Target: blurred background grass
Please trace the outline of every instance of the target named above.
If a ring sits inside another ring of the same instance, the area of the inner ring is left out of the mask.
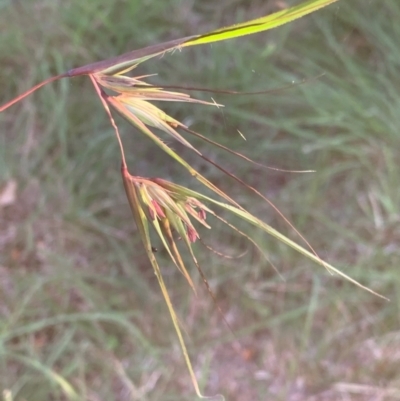
[[[269,238],[263,238],[264,248],[284,279],[242,241],[217,225],[202,238],[217,250],[232,255],[248,250],[242,259],[224,260],[197,244],[197,255],[242,349],[235,349],[231,336],[197,276],[199,294],[196,298],[160,249],[158,255],[176,307],[187,335],[196,373],[206,394],[222,393],[230,400],[400,400],[399,262],[400,222],[399,206],[400,90],[398,41],[400,12],[399,0],[344,0],[317,14],[270,32],[223,43],[190,49],[142,64],[138,73],[158,73],[152,82],[249,91],[280,87],[324,74],[318,79],[275,93],[255,97],[197,93],[192,94],[207,100],[212,97],[227,107],[217,110],[201,106],[163,105],[172,115],[198,131],[263,163],[285,169],[315,169],[317,173],[300,175],[262,170],[196,141],[201,150],[268,196],[308,239],[321,256],[359,281],[392,299],[387,303],[335,277]],[[0,205],[0,388],[16,400],[191,400],[195,398],[165,305],[150,267],[139,243],[120,179],[118,148],[106,116],[87,79],[78,78],[46,87],[0,116],[0,196],[17,184],[16,197]],[[16,1],[0,0],[0,104],[52,74],[134,49],[256,17],[295,2],[247,0],[200,1],[56,0]],[[121,120],[131,170],[140,175],[156,175],[192,186],[193,182],[180,168]],[[293,238],[293,234],[272,209],[193,156],[184,152],[190,162],[254,213]]]

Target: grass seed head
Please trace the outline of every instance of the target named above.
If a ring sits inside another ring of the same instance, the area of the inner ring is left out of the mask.
[[[130,176],[131,180],[138,190],[140,205],[138,205],[144,212],[148,216],[150,221],[154,224],[168,220],[169,224],[179,233],[181,234],[182,223],[185,230],[186,238],[192,243],[196,241],[200,237],[190,218],[191,217],[198,221],[205,227],[210,228],[210,226],[205,222],[207,207],[195,198],[184,193],[184,190],[174,184],[168,185],[167,181],[158,179],[152,180],[140,177]]]

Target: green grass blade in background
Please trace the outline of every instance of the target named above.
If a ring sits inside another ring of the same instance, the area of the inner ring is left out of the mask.
[[[19,361],[25,365],[30,368],[38,371],[44,375],[53,385],[55,384],[61,388],[63,392],[66,399],[73,401],[83,401],[82,397],[80,397],[72,385],[63,377],[53,369],[40,363],[37,359],[32,358],[22,355],[16,353],[8,352],[3,353],[0,349],[0,355],[9,360],[14,360]]]

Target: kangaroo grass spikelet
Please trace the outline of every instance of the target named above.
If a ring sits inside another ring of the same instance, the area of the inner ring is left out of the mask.
[[[114,129],[119,145],[122,159],[121,174],[129,204],[145,251],[155,273],[172,320],[195,391],[200,398],[207,398],[201,394],[180,327],[179,321],[174,309],[150,240],[150,228],[154,229],[172,261],[195,292],[194,284],[183,261],[180,248],[184,247],[190,255],[215,303],[215,298],[201,269],[194,254],[193,245],[200,238],[199,227],[211,229],[206,215],[213,216],[247,239],[262,253],[262,248],[251,236],[240,230],[227,220],[219,215],[213,208],[219,208],[236,216],[277,239],[313,261],[354,284],[380,297],[385,298],[364,286],[321,259],[309,244],[274,205],[256,190],[200,152],[179,131],[198,137],[207,142],[250,162],[260,165],[242,154],[235,152],[192,130],[154,105],[152,101],[184,102],[219,107],[223,105],[192,98],[189,94],[168,90],[175,88],[150,85],[146,80],[152,75],[145,75],[132,77],[126,74],[134,70],[137,65],[152,58],[191,46],[225,40],[271,29],[305,16],[338,0],[309,0],[298,5],[254,20],[219,29],[209,33],[182,38],[136,50],[116,57],[69,70],[63,74],[48,79],[0,107],[0,113],[48,83],[64,78],[70,78],[85,75],[90,78]],[[148,178],[136,176],[129,173],[122,141],[111,111],[116,111],[182,166],[194,177],[217,196],[219,200],[161,178]],[[300,237],[304,242],[306,247],[299,245],[247,211],[242,206],[212,183],[158,137],[154,129],[161,130],[246,188],[254,192],[272,207]]]

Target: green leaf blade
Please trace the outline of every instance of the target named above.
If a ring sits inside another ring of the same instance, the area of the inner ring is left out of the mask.
[[[298,19],[326,6],[327,6],[339,0],[311,0],[301,4],[266,16],[242,23],[223,28],[201,35],[182,44],[182,47],[210,43],[239,37],[272,29]]]

